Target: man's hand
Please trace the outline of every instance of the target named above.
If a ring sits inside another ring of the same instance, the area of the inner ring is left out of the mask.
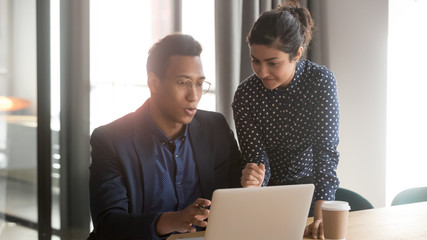
[[[262,184],[264,180],[265,174],[265,165],[263,164],[258,165],[254,163],[248,163],[242,171],[241,184],[244,187],[260,187]]]
[[[188,231],[190,232],[194,232],[197,230],[192,226],[206,227],[208,222],[204,221],[208,218],[210,211],[205,208],[211,205],[211,201],[206,199],[198,198],[195,202],[185,209],[178,212],[179,216],[178,223],[178,229],[175,231],[184,232]]]
[[[168,234],[172,232],[194,232],[197,230],[192,226],[206,227],[207,225],[206,219],[208,218],[210,211],[204,208],[211,205],[211,201],[206,199],[198,198],[195,202],[183,210],[176,212],[167,212],[162,214],[158,219],[156,227],[158,235],[162,236]]]

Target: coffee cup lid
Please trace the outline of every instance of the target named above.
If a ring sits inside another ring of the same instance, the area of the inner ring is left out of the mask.
[[[350,206],[349,206],[348,202],[342,201],[325,201],[324,203],[323,201],[322,208],[323,210],[332,211],[339,211],[350,210]]]

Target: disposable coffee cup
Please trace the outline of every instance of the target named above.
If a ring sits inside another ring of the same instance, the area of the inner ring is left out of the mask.
[[[323,226],[324,230],[324,235],[326,240],[344,240],[346,239],[348,220],[348,216],[350,208],[348,202],[342,201],[325,201],[322,205]]]

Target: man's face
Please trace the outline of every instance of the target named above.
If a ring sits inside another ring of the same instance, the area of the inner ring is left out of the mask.
[[[169,58],[168,64],[165,76],[160,81],[160,87],[157,99],[158,105],[163,116],[164,116],[170,121],[181,124],[189,124],[192,120],[196,113],[198,104],[202,95],[202,89],[201,87],[205,78],[203,71],[201,60],[199,56],[184,56],[176,55]]]

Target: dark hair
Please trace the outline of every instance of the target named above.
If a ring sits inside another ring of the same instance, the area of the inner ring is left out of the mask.
[[[152,72],[158,77],[161,78],[165,76],[168,63],[169,57],[176,55],[187,56],[200,56],[202,49],[200,43],[196,41],[193,37],[189,35],[179,34],[172,34],[163,38],[153,45],[149,51],[149,55],[147,61],[147,73]]]
[[[297,0],[287,0],[285,6],[278,6],[277,9],[269,11],[263,13],[253,25],[247,36],[247,41],[249,45],[257,44],[270,46],[289,54],[290,60],[292,60],[297,54],[299,47],[307,48],[312,38],[312,29],[314,24],[309,11],[305,8],[301,7]]]

